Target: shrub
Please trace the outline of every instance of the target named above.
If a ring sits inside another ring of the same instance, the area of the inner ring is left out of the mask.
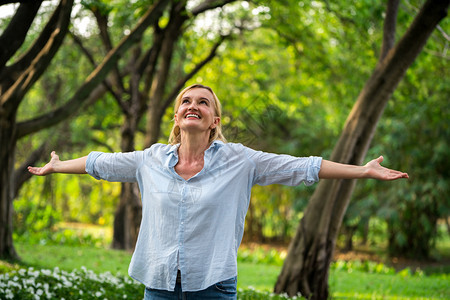
[[[66,299],[136,299],[143,298],[144,292],[143,286],[127,276],[122,276],[118,273],[115,277],[109,272],[98,274],[84,268],[70,272],[60,270],[57,267],[52,270],[47,269],[35,270],[33,268],[23,269],[0,275],[0,299]]]
[[[71,272],[63,271],[56,267],[52,270],[47,269],[37,270],[31,267],[27,269],[12,270],[10,273],[0,274],[0,299],[21,299],[26,300],[31,299],[35,300],[44,299],[62,299],[66,300],[77,299],[143,299],[144,291],[143,285],[127,276],[118,275],[114,276],[109,272],[97,274],[83,267],[79,270],[74,270]],[[244,289],[239,289],[237,299],[242,300],[273,299],[273,300],[296,299],[304,299],[299,296],[291,298],[284,294],[280,295],[265,291],[258,291],[251,287]]]

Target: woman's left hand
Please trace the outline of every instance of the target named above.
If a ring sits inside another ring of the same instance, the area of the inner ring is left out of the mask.
[[[371,178],[381,180],[393,180],[403,178],[409,178],[408,174],[406,173],[390,169],[381,166],[381,162],[383,161],[383,156],[381,156],[376,159],[372,160],[365,165],[366,170],[367,178]]]

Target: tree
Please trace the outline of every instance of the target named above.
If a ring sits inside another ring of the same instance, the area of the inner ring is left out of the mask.
[[[50,63],[53,57],[61,45],[68,28],[73,1],[68,0],[61,2],[35,42],[27,52],[11,65],[6,65],[23,43],[30,27],[43,1],[24,2],[19,6],[16,13],[3,33],[0,38],[0,43],[2,47],[0,55],[0,135],[1,144],[0,153],[0,166],[1,170],[0,177],[0,257],[9,258],[16,258],[17,254],[14,248],[12,238],[12,204],[13,198],[16,193],[13,173],[14,167],[14,155],[17,136],[16,112],[20,103],[27,92],[41,75]]]
[[[347,120],[343,131],[334,149],[330,159],[337,162],[361,165],[373,136],[377,123],[381,116],[388,100],[408,68],[418,55],[438,23],[446,16],[450,1],[432,1],[428,0],[423,6],[408,30],[394,47],[395,30],[398,2],[389,0],[385,20],[383,44],[380,59],[374,71],[362,90]],[[289,247],[288,254],[275,287],[275,292],[279,293],[286,292],[290,295],[295,295],[299,292],[304,296],[313,299],[328,299],[328,274],[337,235],[355,183],[354,180],[325,180],[320,182],[309,202],[303,218],[298,226],[296,234]]]
[[[144,31],[156,21],[169,0],[162,0],[155,3],[140,20],[133,30],[121,41],[117,47],[111,50],[100,65],[93,70],[91,74],[74,94],[69,101],[57,109],[23,122],[16,122],[17,110],[26,94],[46,69],[59,48],[68,30],[73,2],[72,0],[62,0],[35,42],[21,57],[7,66],[7,62],[15,59],[14,55],[24,42],[27,32],[37,13],[42,1],[23,2],[18,9],[0,38],[2,49],[0,56],[0,138],[2,142],[0,148],[0,243],[0,258],[17,258],[12,239],[12,204],[15,193],[14,172],[14,157],[17,140],[23,137],[54,125],[74,114],[93,93],[95,88],[107,75],[121,55],[140,39]]]

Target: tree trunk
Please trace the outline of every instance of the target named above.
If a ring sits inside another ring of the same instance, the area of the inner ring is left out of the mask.
[[[120,202],[115,213],[114,220],[113,242],[111,246],[115,249],[133,250],[136,243],[141,221],[142,211],[142,206],[140,200],[138,187],[136,183],[122,183],[121,190]]]
[[[355,180],[322,180],[312,196],[297,230],[296,234],[289,247],[288,255],[275,286],[275,293],[287,293],[291,296],[301,293],[305,297],[312,299],[327,299],[329,295],[328,288],[329,267],[332,257],[338,232],[355,184]],[[424,5],[412,24],[395,48],[391,49],[377,67],[360,94],[354,107],[347,120],[341,136],[332,153],[331,160],[338,162],[352,164],[361,164],[364,158],[373,136],[376,126],[391,95],[409,67],[420,52],[434,28],[447,14],[449,1],[435,1],[429,0]]]
[[[112,247],[115,249],[122,249],[133,250],[136,243],[139,230],[142,213],[142,206],[140,201],[139,190],[136,183],[121,183],[121,190],[120,201],[115,213],[113,231],[113,240]],[[134,140],[137,129],[137,125],[139,121],[134,114],[126,114],[124,123],[121,130],[121,151],[126,152],[135,151],[135,144]]]
[[[14,154],[16,142],[15,139],[15,113],[9,118],[5,118],[2,116],[0,120],[0,139],[2,146],[0,149],[0,164],[3,168],[0,168],[0,258],[5,259],[18,259],[18,256],[15,250],[12,237],[13,231],[13,224],[12,219],[13,207],[14,185]]]

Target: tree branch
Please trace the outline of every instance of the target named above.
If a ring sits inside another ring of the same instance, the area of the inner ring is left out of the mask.
[[[108,77],[103,82],[103,84],[108,91],[113,97],[123,112],[126,112],[128,109],[125,104],[122,100],[122,96],[116,92],[113,88],[113,86]],[[70,31],[69,33],[72,37],[77,45],[79,46],[81,50],[95,69],[97,66],[92,54],[89,51],[83,44],[80,38]]]
[[[100,36],[103,44],[107,52],[112,51],[113,47],[108,29],[108,15],[104,15],[101,10],[96,7],[92,7],[91,11],[92,11],[95,17],[100,32]],[[112,77],[113,85],[119,88],[119,94],[123,94],[125,89],[123,85],[123,79],[120,75],[119,69],[116,63],[116,65],[113,69]]]
[[[4,94],[0,96],[0,104],[7,114],[14,112],[19,105],[25,95],[31,87],[40,77],[48,66],[61,45],[64,38],[67,32],[70,21],[70,16],[72,9],[73,0],[61,0],[60,4],[57,9],[58,13],[55,12],[51,19],[56,15],[57,22],[53,25],[47,24],[46,29],[49,27],[55,27],[53,31],[43,47],[41,47],[39,52],[32,61],[30,66],[21,74],[15,82]],[[42,33],[35,45],[31,48],[35,48],[36,44],[41,41]],[[23,58],[19,61],[23,62]]]
[[[143,91],[145,94],[149,94],[153,80],[162,44],[164,35],[160,28],[156,25],[155,31],[153,39],[153,44],[151,48],[147,52],[144,56],[139,64],[138,71],[143,74],[144,78],[144,86]]]
[[[41,5],[42,0],[37,1],[33,1],[22,3],[19,7],[3,33],[0,37],[0,70],[4,68],[7,62],[21,46],[25,39],[29,29]]]
[[[164,9],[171,0],[160,0],[151,7],[128,36],[124,37],[120,43],[108,54],[100,65],[92,72],[81,86],[67,103],[61,107],[55,110],[34,119],[17,124],[17,137],[20,138],[43,129],[54,125],[66,119],[75,113],[80,108],[91,93],[104,79],[111,70],[116,64],[117,60],[133,45],[140,40],[145,30],[151,25],[157,22]]]
[[[385,74],[390,74],[390,72],[401,74],[397,76],[398,80],[400,81],[407,69],[415,59],[422,49],[433,31],[434,31],[441,20],[446,17],[450,0],[435,1],[431,0],[427,0],[420,11],[411,24],[406,32],[392,50],[388,52],[386,56],[376,69],[380,70],[384,69]],[[392,88],[393,90],[398,82]],[[374,73],[378,73],[376,70]]]
[[[234,2],[236,1],[234,0],[208,0],[204,1],[195,7],[191,10],[191,13],[195,16],[208,10],[210,10],[216,8],[221,7],[229,3]]]
[[[74,33],[71,31],[69,31],[69,35],[71,36],[74,41],[76,45],[78,45],[83,54],[84,54],[93,67],[97,67],[97,65],[93,56],[86,47],[84,47],[82,40]]]
[[[99,145],[106,148],[108,151],[112,153],[116,151],[111,147],[111,146],[106,143],[101,141],[101,140],[95,138],[91,138],[91,141],[98,145]]]
[[[395,44],[395,38],[397,18],[399,4],[400,0],[389,0],[387,5],[386,14],[384,22],[383,35],[383,39],[380,56],[379,61],[382,61],[386,56],[388,52],[392,49]]]
[[[12,80],[17,81],[18,77],[25,72],[28,68],[35,60],[37,56],[41,54],[43,49],[48,46],[48,42],[54,35],[55,31],[60,30],[62,35],[62,39],[65,35],[70,19],[70,14],[74,0],[65,1],[67,0],[61,0],[58,6],[55,10],[37,39],[35,40],[33,44],[15,63],[10,66],[5,68],[3,74],[12,74]],[[65,30],[61,30],[61,29],[65,28]]]

